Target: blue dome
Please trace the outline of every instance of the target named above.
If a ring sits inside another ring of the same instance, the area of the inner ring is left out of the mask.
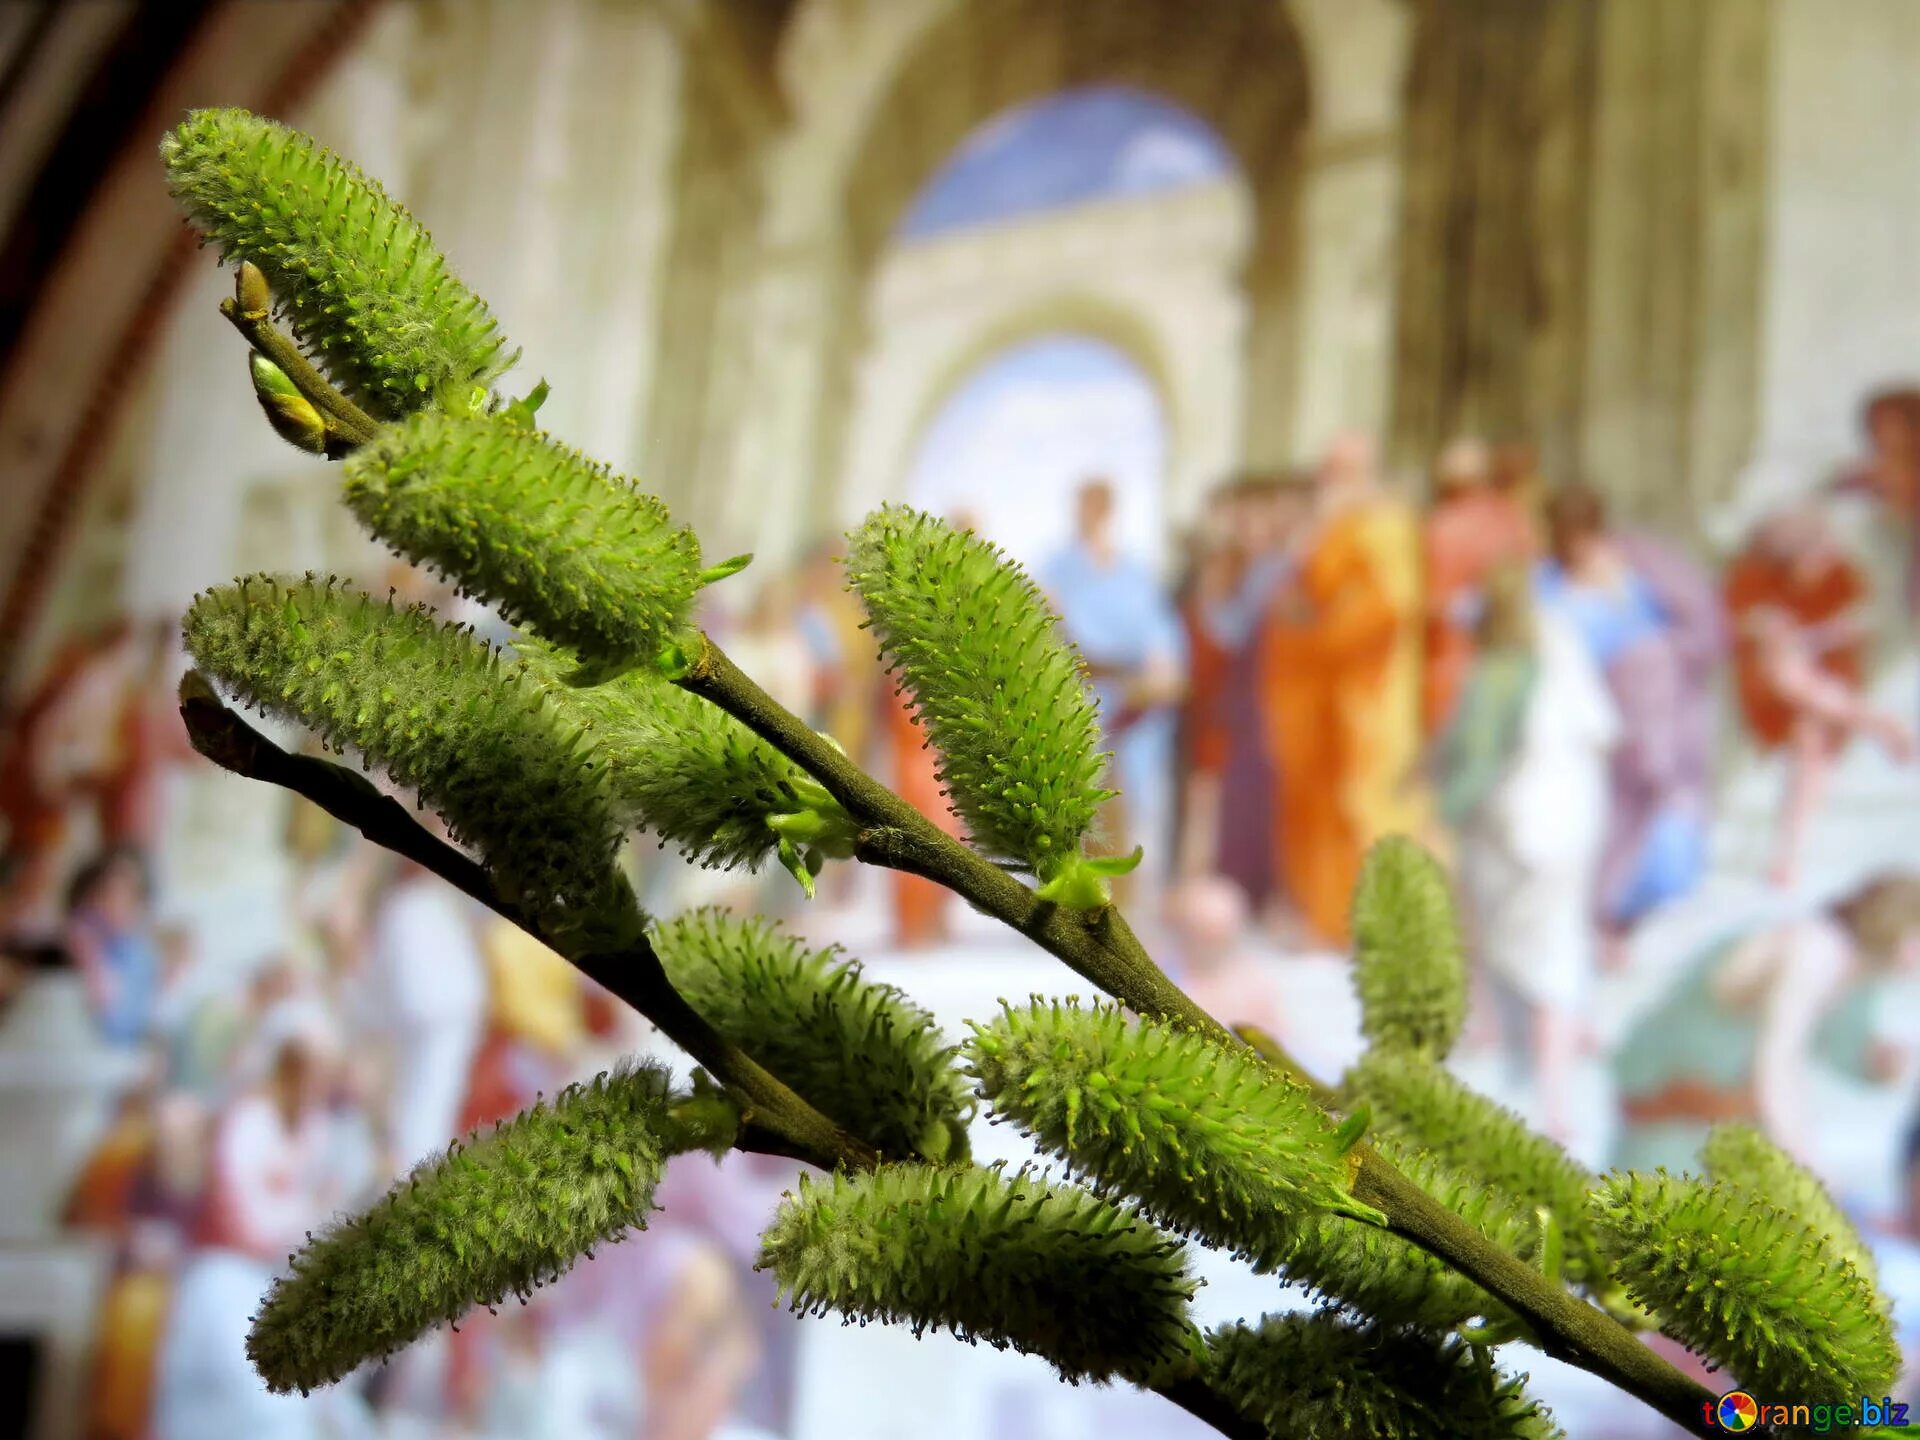
[[[1232,174],[1235,160],[1212,129],[1181,108],[1142,92],[1120,87],[1097,87],[1066,92],[1014,109],[978,128],[924,187],[901,220],[897,238],[912,240],[1106,198],[1169,190]]]

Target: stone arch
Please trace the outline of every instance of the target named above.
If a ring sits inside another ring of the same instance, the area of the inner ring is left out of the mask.
[[[1232,460],[1278,461],[1290,454],[1296,358],[1298,152],[1310,112],[1306,51],[1284,7],[1271,0],[1214,0],[1200,11],[1177,0],[1099,6],[1079,0],[973,0],[930,21],[895,67],[866,118],[840,182],[831,294],[836,297],[833,332],[824,338],[812,454],[815,483],[830,485],[846,461],[858,363],[868,338],[862,300],[895,225],[911,199],[970,132],[995,114],[1063,90],[1100,84],[1128,85],[1179,105],[1213,128],[1231,152],[1252,198],[1250,236],[1237,274],[1248,303],[1240,340],[1242,391],[1261,403],[1235,405],[1240,427]]]
[[[836,520],[849,525],[884,500],[897,499],[929,427],[956,392],[997,356],[1028,341],[1055,335],[1082,337],[1106,344],[1127,358],[1153,389],[1166,424],[1168,461],[1177,452],[1181,434],[1180,400],[1167,341],[1152,319],[1121,298],[1087,289],[1020,299],[982,318],[975,314],[961,330],[909,364],[881,365],[891,371],[891,384],[883,395],[865,394],[849,472],[837,498]],[[1170,489],[1169,463],[1163,462],[1162,491]]]

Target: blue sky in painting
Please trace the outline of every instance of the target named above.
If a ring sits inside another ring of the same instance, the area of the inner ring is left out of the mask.
[[[939,515],[965,518],[1031,568],[1041,564],[1069,539],[1073,493],[1084,479],[1101,474],[1114,482],[1120,501],[1118,521],[1124,546],[1152,559],[1162,545],[1161,476],[1167,439],[1160,401],[1152,384],[1122,351],[1087,337],[1064,334],[1037,338],[997,352],[949,395],[923,434],[907,483],[910,502]]]
[[[1184,110],[1145,93],[1121,87],[1096,87],[1065,92],[1009,111],[980,127],[961,145],[910,206],[899,227],[898,238],[911,240],[1109,197],[1142,194],[1189,185],[1232,173],[1234,159],[1211,129]]]

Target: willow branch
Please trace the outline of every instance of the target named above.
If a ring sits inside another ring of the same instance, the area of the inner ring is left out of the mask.
[[[743,1105],[742,1148],[787,1156],[830,1169],[839,1164],[861,1169],[877,1163],[877,1151],[860,1139],[847,1134],[716,1030],[675,991],[650,943],[643,939],[631,948],[612,954],[573,954],[555,944],[496,891],[484,867],[428,831],[399,803],[355,771],[319,758],[289,754],[263,735],[226,705],[197,671],[189,671],[180,684],[180,713],[195,750],[232,774],[277,785],[304,797],[369,840],[421,866],[565,956],[579,971],[640,1012],[728,1088]]]
[[[709,639],[678,683],[728,712],[818,780],[861,826],[855,855],[864,861],[930,878],[1034,941],[1088,980],[1140,1013],[1160,1016],[1226,1045],[1246,1043],[1205,1013],[1157,967],[1114,906],[1081,915],[1044,902],[1018,880],[946,834],[764,692]],[[1536,1327],[1542,1350],[1609,1380],[1694,1433],[1709,1434],[1701,1406],[1714,1397],[1607,1315],[1491,1243],[1473,1226],[1437,1202],[1370,1148],[1364,1148],[1354,1194],[1387,1214],[1390,1228],[1475,1281]],[[1338,1109],[1338,1092],[1314,1079],[1277,1044],[1266,1057],[1310,1086],[1318,1103]]]

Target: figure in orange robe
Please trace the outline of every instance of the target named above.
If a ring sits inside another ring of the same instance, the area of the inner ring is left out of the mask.
[[[883,694],[883,724],[893,765],[893,784],[898,794],[948,834],[958,835],[963,827],[950,809],[937,774],[937,756],[902,696],[896,695],[889,684]],[[896,870],[891,876],[894,916],[894,943],[903,949],[919,949],[947,939],[947,908],[950,896],[940,884],[923,877]]]
[[[1488,576],[1500,565],[1525,561],[1533,556],[1534,529],[1520,497],[1492,485],[1492,459],[1484,443],[1466,438],[1447,446],[1434,470],[1434,502],[1425,522],[1422,538],[1425,603],[1421,715],[1423,734],[1437,737],[1450,718],[1474,653],[1474,604]]]
[[[1345,940],[1350,897],[1366,847],[1383,833],[1427,829],[1424,805],[1410,783],[1419,753],[1420,584],[1418,527],[1407,508],[1382,492],[1374,477],[1372,448],[1363,436],[1345,436],[1333,445],[1319,473],[1319,525],[1294,588],[1282,597],[1266,633],[1262,662],[1269,742],[1278,773],[1280,879],[1309,927],[1329,943]]]

